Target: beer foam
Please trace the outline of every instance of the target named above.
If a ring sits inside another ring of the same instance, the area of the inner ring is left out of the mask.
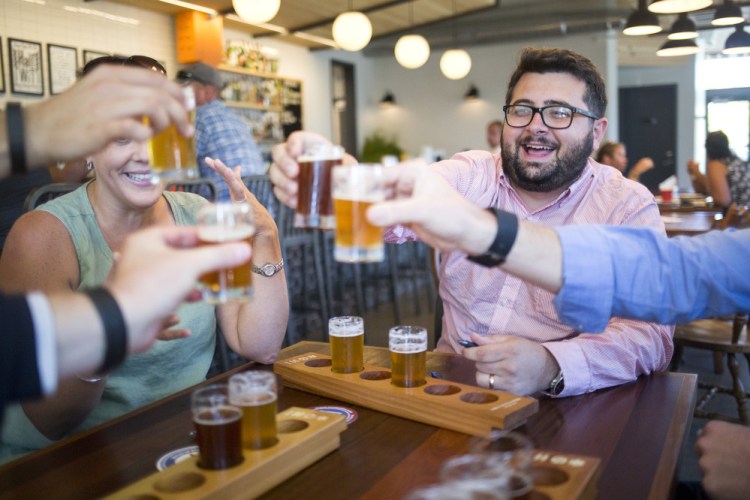
[[[243,240],[252,237],[254,233],[254,226],[247,224],[241,224],[230,228],[219,226],[199,226],[198,229],[199,238],[204,242],[215,243],[219,243]]]
[[[235,405],[244,406],[262,406],[273,402],[277,400],[277,397],[276,393],[259,390],[256,392],[250,392],[239,394],[230,394],[230,402]]]
[[[353,326],[341,326],[334,328],[329,329],[329,335],[336,337],[352,337],[362,335],[364,334],[364,329],[360,326],[355,325]]]
[[[389,351],[405,354],[419,353],[427,350],[427,342],[422,343],[389,343]]]
[[[204,425],[222,425],[239,419],[242,415],[242,411],[233,406],[223,406],[219,407],[202,409],[194,414],[194,422]],[[212,416],[201,418],[201,416],[207,414]]]

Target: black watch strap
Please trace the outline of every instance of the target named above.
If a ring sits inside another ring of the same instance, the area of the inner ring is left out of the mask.
[[[494,239],[487,252],[481,255],[467,257],[468,260],[486,267],[494,267],[504,263],[507,256],[516,240],[519,225],[518,218],[515,214],[502,210],[487,208],[496,217],[498,224],[497,232]]]

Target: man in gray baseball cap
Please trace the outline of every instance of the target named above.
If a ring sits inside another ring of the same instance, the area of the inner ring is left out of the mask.
[[[195,138],[196,142],[196,150],[201,176],[212,180],[217,188],[217,201],[230,201],[230,195],[228,187],[220,175],[205,164],[206,157],[220,160],[231,168],[241,166],[243,176],[266,173],[266,166],[259,148],[254,141],[251,127],[236,113],[219,101],[223,84],[221,73],[210,65],[201,62],[197,62],[186,66],[177,73],[176,80],[185,85],[190,85],[194,91],[197,105]]]

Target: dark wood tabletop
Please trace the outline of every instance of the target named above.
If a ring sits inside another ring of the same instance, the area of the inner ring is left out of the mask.
[[[691,212],[677,212],[663,213],[661,216],[666,228],[666,232],[668,236],[687,235],[696,235],[704,233],[711,230],[714,226],[718,215],[720,219],[722,214],[712,211],[695,211]]]
[[[696,375],[680,373],[658,373],[621,386],[575,397],[553,399],[541,397],[539,411],[517,430],[531,437],[537,448],[601,458],[603,470],[598,484],[599,499],[668,499],[674,483],[680,447],[691,422],[695,396]],[[155,462],[168,451],[193,444],[189,399],[189,389],[5,465],[0,470],[0,498],[43,498],[74,499],[97,498],[118,490],[156,471]],[[280,388],[279,408],[339,405],[353,408],[359,416],[341,435],[340,448],[266,493],[263,499],[315,498],[400,498],[415,488],[436,482],[439,467],[448,457],[466,452],[470,437],[461,433],[442,429],[289,388]],[[441,373],[447,380],[474,384],[474,364],[459,355],[430,352],[428,356],[428,370]],[[328,353],[328,345],[320,342],[303,342],[282,350],[281,358],[312,352]],[[365,364],[390,367],[387,348],[366,347]],[[215,382],[249,366],[242,366],[205,383]]]

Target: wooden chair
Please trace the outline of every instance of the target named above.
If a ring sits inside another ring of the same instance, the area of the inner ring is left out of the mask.
[[[36,188],[29,193],[24,202],[24,211],[29,211],[53,199],[73,191],[82,185],[79,183],[50,183]]]

